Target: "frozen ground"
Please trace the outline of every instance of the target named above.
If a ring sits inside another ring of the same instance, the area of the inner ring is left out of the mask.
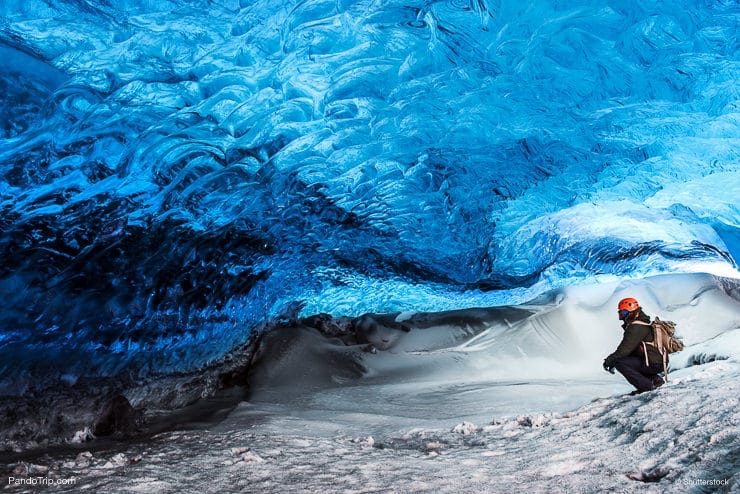
[[[720,360],[675,373],[675,379],[660,390],[634,397],[619,395],[599,399],[568,412],[493,416],[482,422],[439,420],[447,427],[429,427],[423,419],[413,428],[413,420],[404,420],[401,428],[393,416],[313,410],[304,414],[264,404],[243,403],[225,421],[206,430],[169,432],[113,449],[77,452],[16,465],[14,475],[21,478],[27,469],[31,477],[76,480],[73,486],[45,486],[49,491],[62,492],[520,492],[738,492],[740,484],[740,414],[738,407],[740,363]],[[6,492],[28,492],[28,487],[5,484]],[[703,482],[717,482],[721,485],[703,486]]]
[[[736,282],[702,275],[685,277],[663,277],[618,285],[572,289],[513,311],[472,310],[461,320],[456,313],[430,321],[422,315],[400,314],[394,319],[414,326],[408,333],[385,326],[367,334],[378,343],[387,342],[385,349],[344,344],[307,328],[292,328],[264,340],[251,376],[252,392],[227,414],[214,415],[204,423],[175,424],[167,432],[116,442],[91,441],[11,459],[6,453],[4,490],[10,492],[500,492],[740,492],[740,422],[738,382],[740,375],[740,329]],[[615,300],[628,292],[640,298],[649,313],[678,321],[688,349],[673,356],[670,382],[656,391],[631,397],[623,380],[600,370],[601,359],[618,343],[620,330],[614,317]]]

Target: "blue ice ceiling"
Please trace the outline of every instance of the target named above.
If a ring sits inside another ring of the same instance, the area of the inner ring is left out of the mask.
[[[1,266],[0,376],[51,369],[72,374],[179,369],[205,362],[236,344],[267,319],[292,310],[353,315],[368,311],[431,310],[521,302],[550,288],[608,278],[694,270],[716,263],[737,268],[740,183],[739,13],[731,1],[365,1],[34,0],[5,0],[0,7],[0,238]]]

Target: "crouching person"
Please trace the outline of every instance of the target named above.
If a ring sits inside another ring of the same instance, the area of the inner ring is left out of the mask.
[[[624,376],[626,380],[637,389],[630,394],[636,394],[653,390],[665,383],[659,374],[663,369],[663,358],[657,348],[652,344],[654,336],[650,322],[650,317],[643,312],[637,300],[633,298],[625,298],[618,303],[618,312],[624,332],[622,340],[614,352],[605,358],[603,367],[613,374],[615,369]]]

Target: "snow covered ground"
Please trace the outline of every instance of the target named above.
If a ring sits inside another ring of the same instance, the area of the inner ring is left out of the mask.
[[[4,462],[3,490],[9,492],[400,492],[740,492],[740,414],[739,410],[740,338],[737,283],[702,275],[664,277],[610,286],[575,288],[521,309],[525,313],[501,312],[484,324],[486,310],[469,312],[463,322],[447,315],[428,325],[420,315],[402,314],[396,319],[415,322],[415,329],[394,336],[387,349],[370,351],[366,345],[346,345],[304,328],[276,336],[254,370],[253,392],[227,415],[196,426],[175,425],[167,432],[116,442],[91,441]],[[623,378],[602,372],[599,361],[620,340],[613,299],[634,293],[651,313],[677,320],[688,347],[673,357],[669,383],[657,390],[632,397]],[[393,335],[387,328],[376,334]]]
[[[74,479],[74,485],[45,486],[49,492],[462,492],[734,492],[740,491],[740,413],[738,409],[740,362],[718,361],[676,372],[673,381],[657,391],[635,396],[618,395],[599,399],[568,412],[491,417],[484,423],[462,422],[443,428],[411,427],[397,429],[371,415],[347,417],[330,412],[309,418],[281,409],[268,410],[244,403],[225,421],[207,430],[168,432],[114,449],[79,452],[17,465],[11,474],[16,478]],[[5,483],[6,492],[30,492],[29,486]]]

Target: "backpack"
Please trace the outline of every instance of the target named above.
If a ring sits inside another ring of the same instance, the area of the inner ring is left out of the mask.
[[[668,381],[667,360],[668,354],[677,352],[683,350],[685,346],[681,338],[675,334],[676,323],[672,321],[665,321],[661,320],[656,316],[652,323],[649,324],[653,330],[653,342],[643,342],[644,344],[656,347],[662,357],[665,380]],[[644,346],[646,366],[648,364],[648,357],[646,348]]]
[[[652,344],[656,346],[661,355],[673,353],[683,350],[685,346],[681,338],[675,334],[676,323],[672,321],[665,321],[661,320],[656,316],[651,325],[653,329],[654,342],[647,344]]]

